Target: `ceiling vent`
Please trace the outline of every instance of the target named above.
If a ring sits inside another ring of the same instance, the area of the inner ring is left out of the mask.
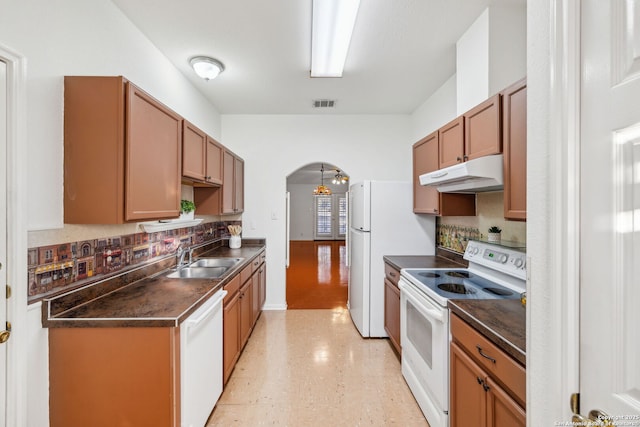
[[[335,104],[336,101],[334,100],[323,99],[313,100],[313,107],[316,108],[334,108]]]

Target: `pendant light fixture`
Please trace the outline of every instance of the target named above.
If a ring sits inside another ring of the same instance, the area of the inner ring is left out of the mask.
[[[340,170],[336,170],[337,173],[332,181],[333,184],[340,185],[345,184],[347,183],[349,178],[341,173]]]
[[[331,189],[324,185],[324,164],[322,164],[321,167],[321,184],[314,188],[313,193],[315,195],[319,196],[324,195],[322,196],[330,195],[332,194]]]

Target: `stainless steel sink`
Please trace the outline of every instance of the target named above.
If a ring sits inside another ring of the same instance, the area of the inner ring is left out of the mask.
[[[221,277],[230,267],[226,266],[208,267],[202,267],[186,266],[167,275],[166,277],[171,278],[187,278],[210,279],[215,279]]]
[[[225,267],[230,268],[236,265],[240,262],[244,260],[244,258],[201,258],[196,260],[189,265],[189,268],[200,267],[212,268],[219,267]]]

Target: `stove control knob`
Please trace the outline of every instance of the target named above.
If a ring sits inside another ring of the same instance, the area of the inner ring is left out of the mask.
[[[522,258],[517,258],[515,261],[515,267],[520,268],[522,268],[524,264],[524,262]]]
[[[508,256],[504,254],[503,254],[499,256],[499,261],[502,263],[506,263],[508,259]]]
[[[474,247],[471,249],[471,253],[474,255],[478,254],[479,250],[478,247]]]

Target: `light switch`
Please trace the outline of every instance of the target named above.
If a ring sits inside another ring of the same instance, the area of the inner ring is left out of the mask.
[[[277,214],[275,210],[271,212],[271,219],[273,220],[277,220],[278,218],[277,219]]]

